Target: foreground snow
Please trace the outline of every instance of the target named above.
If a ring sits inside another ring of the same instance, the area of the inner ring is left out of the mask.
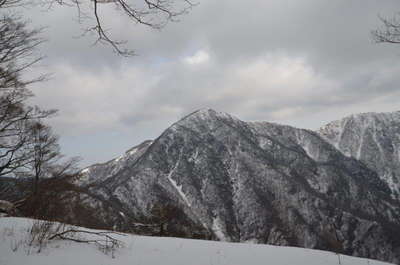
[[[339,257],[335,253],[291,247],[281,247],[266,245],[262,245],[231,243],[224,243],[209,241],[169,238],[149,237],[130,235],[116,235],[115,237],[123,242],[124,246],[115,251],[115,258],[104,254],[93,245],[59,240],[51,242],[40,254],[34,249],[22,244],[26,239],[33,220],[24,218],[0,218],[0,265],[65,265],[69,264],[76,265],[192,265],[242,265],[246,264],[257,265],[339,265]],[[388,263],[340,255],[341,265],[383,265]]]

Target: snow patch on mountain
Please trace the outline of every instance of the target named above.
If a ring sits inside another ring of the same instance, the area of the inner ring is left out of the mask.
[[[225,235],[223,226],[219,217],[218,216],[214,218],[213,217],[212,228],[213,232],[215,233],[219,240],[224,241],[231,241],[228,239],[230,238]]]

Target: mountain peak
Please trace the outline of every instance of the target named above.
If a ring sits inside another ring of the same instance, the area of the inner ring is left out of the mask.
[[[197,115],[203,116],[207,116],[214,115],[219,112],[217,112],[217,111],[211,108],[200,108],[202,109],[198,109],[186,116],[194,116],[192,115],[199,116]]]
[[[239,119],[227,113],[214,110],[215,109],[207,108],[203,108],[195,111],[187,115],[171,126],[172,128],[176,125],[183,125],[187,126],[205,124],[212,125],[210,124],[215,124],[219,121],[222,120],[239,121]]]
[[[195,111],[185,117],[186,118],[190,117],[194,117],[202,119],[207,119],[224,118],[238,120],[237,118],[225,112],[217,111],[211,108],[203,108]]]

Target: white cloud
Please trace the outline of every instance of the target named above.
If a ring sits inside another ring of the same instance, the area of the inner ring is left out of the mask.
[[[84,71],[67,64],[59,64],[52,67],[56,74],[49,82],[39,84],[32,89],[36,96],[32,99],[34,103],[48,109],[59,109],[59,114],[50,121],[56,128],[58,132],[64,135],[78,135],[81,133],[88,133],[111,128],[121,128],[120,118],[123,113],[131,113],[137,111],[141,112],[146,111],[142,103],[152,97],[150,88],[159,81],[159,76],[157,73],[150,71],[149,72],[134,66],[125,65],[116,71],[108,68],[100,68],[96,71]]]
[[[207,63],[210,59],[210,54],[203,50],[198,50],[194,55],[185,57],[183,60],[184,60],[184,62],[190,65],[194,65]]]
[[[117,141],[126,143],[126,149],[145,139],[154,137],[171,123],[198,108],[209,107],[231,113],[245,120],[267,120],[312,128],[354,112],[377,111],[388,111],[398,108],[400,73],[400,63],[397,56],[399,47],[372,44],[369,32],[380,24],[376,14],[391,15],[393,10],[400,10],[399,0],[388,0],[383,3],[372,0],[366,0],[365,5],[349,4],[347,0],[329,1],[312,0],[301,3],[295,0],[285,1],[257,1],[203,0],[193,10],[178,23],[171,23],[161,31],[153,31],[143,26],[135,25],[117,15],[117,11],[104,8],[105,25],[116,40],[125,39],[129,41],[127,48],[134,48],[139,55],[128,59],[115,56],[107,46],[90,46],[93,36],[75,39],[71,37],[81,35],[80,27],[90,26],[70,22],[75,17],[74,10],[61,7],[49,12],[29,13],[38,26],[51,25],[43,51],[48,57],[45,62],[55,77],[47,83],[38,84],[41,88],[35,89],[35,103],[46,108],[59,108],[61,113],[51,122],[62,137],[69,137],[67,148],[73,151],[79,149],[86,160],[93,161],[95,155],[104,156],[98,162],[110,159],[109,150]],[[108,133],[125,131],[127,135],[108,141],[88,143],[82,135]],[[92,151],[95,147],[104,149],[104,153]]]

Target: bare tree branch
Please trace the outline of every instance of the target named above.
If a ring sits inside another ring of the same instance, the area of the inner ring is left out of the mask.
[[[378,29],[371,32],[373,39],[378,43],[384,43],[399,44],[400,42],[400,15],[398,15],[391,18],[385,18],[381,16],[379,16],[379,18],[383,25],[381,29]]]
[[[189,12],[196,4],[188,0],[156,0],[152,1],[148,0],[143,0],[131,2],[124,0],[91,0],[93,4],[93,14],[95,22],[95,26],[87,28],[84,33],[95,32],[97,36],[95,44],[98,43],[106,44],[110,45],[117,54],[123,56],[131,56],[135,55],[135,51],[128,49],[123,49],[122,46],[126,44],[126,41],[119,41],[111,38],[108,32],[104,28],[100,11],[100,5],[105,4],[114,4],[121,13],[124,16],[134,21],[135,23],[147,26],[154,29],[161,29],[170,22],[177,22],[179,16],[183,15]],[[72,0],[78,9],[79,19],[81,19],[80,15],[81,13],[79,0]],[[141,2],[142,7],[138,7]]]

